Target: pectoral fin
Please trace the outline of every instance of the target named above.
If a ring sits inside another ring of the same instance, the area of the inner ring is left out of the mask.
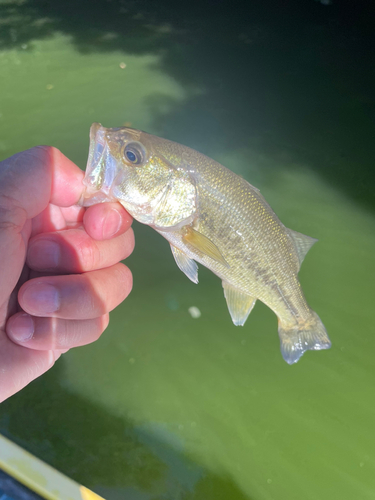
[[[182,239],[186,245],[190,245],[199,251],[227,267],[229,267],[228,263],[225,260],[217,246],[208,238],[191,227],[184,228],[184,233]]]
[[[243,326],[254,306],[257,299],[244,293],[228,283],[224,281],[222,283],[224,289],[224,293],[227,303],[230,314],[234,324],[238,326]]]
[[[171,244],[171,249],[177,265],[182,272],[194,283],[198,283],[198,267],[195,261],[186,256],[182,251],[172,245]]]

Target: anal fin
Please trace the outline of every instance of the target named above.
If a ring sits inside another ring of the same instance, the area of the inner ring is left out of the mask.
[[[182,272],[193,282],[197,284],[198,282],[198,266],[194,260],[189,258],[181,251],[175,246],[171,245],[171,249],[177,265]]]
[[[224,295],[226,299],[228,307],[233,323],[238,326],[243,326],[254,306],[257,299],[251,296],[244,293],[235,287],[224,281],[222,283],[224,290]]]

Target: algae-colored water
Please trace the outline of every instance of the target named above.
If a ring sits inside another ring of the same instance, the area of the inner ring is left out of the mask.
[[[84,169],[88,150],[88,131],[93,120],[111,128],[125,123],[193,147],[223,163],[258,187],[286,226],[319,239],[303,263],[300,276],[307,299],[325,323],[334,347],[328,351],[306,354],[297,365],[289,366],[280,357],[276,316],[259,302],[243,328],[232,325],[218,278],[200,267],[200,284],[195,286],[177,269],[166,241],[147,227],[134,222],[136,249],[127,262],[134,275],[134,290],[127,300],[111,314],[110,327],[97,343],[65,353],[52,370],[0,406],[0,431],[61,471],[110,500],[229,500],[375,499],[375,450],[374,285],[375,219],[374,186],[375,84],[371,7],[309,1],[255,2],[252,9],[221,2],[191,3],[178,7],[176,2],[84,1],[0,1],[0,159],[37,144],[54,144]],[[188,309],[195,306],[202,316],[193,319]]]

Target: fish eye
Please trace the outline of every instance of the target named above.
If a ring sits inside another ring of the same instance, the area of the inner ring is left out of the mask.
[[[129,143],[124,149],[124,155],[126,160],[130,163],[135,164],[133,165],[138,165],[142,163],[146,155],[143,147],[138,143]]]

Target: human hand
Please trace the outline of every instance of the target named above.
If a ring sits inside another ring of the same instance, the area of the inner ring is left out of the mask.
[[[134,238],[131,226],[132,218],[119,203],[103,203],[84,209],[76,206],[83,190],[82,180],[84,173],[57,149],[48,147],[37,147],[15,155],[0,164],[0,402],[15,393],[50,368],[62,353],[73,347],[82,345],[95,341],[108,325],[110,311],[126,298],[132,287],[132,275],[128,268],[119,261],[129,256],[134,247]]]

